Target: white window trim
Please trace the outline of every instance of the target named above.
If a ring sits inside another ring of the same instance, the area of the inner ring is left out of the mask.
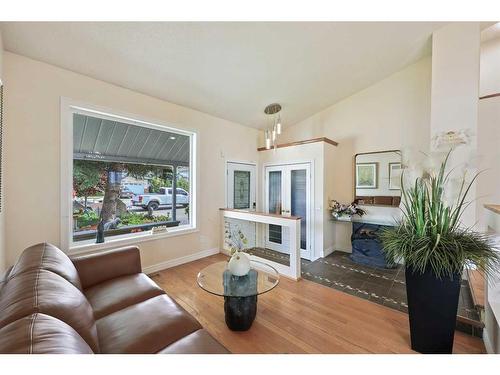
[[[198,190],[197,177],[199,173],[197,169],[198,161],[198,154],[197,131],[156,120],[148,119],[138,115],[130,114],[97,106],[67,98],[61,96],[60,105],[61,112],[60,143],[60,156],[61,221],[60,246],[63,251],[70,254],[89,252],[119,246],[128,245],[198,232],[197,223],[198,201],[197,203]],[[190,224],[169,229],[168,231],[154,234],[150,231],[131,235],[130,238],[110,239],[101,244],[74,244],[72,240],[72,215],[73,167],[73,113],[84,114],[140,126],[163,131],[170,131],[185,135],[190,137],[190,159],[189,174],[191,187],[190,196]]]

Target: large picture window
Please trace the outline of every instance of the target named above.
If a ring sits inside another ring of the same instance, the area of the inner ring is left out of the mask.
[[[72,221],[71,238],[72,246],[95,244],[164,233],[192,227],[191,206],[193,201],[192,170],[192,145],[194,134],[176,129],[126,119],[116,118],[79,110],[72,112]]]

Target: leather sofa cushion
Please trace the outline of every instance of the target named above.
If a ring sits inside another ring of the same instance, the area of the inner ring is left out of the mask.
[[[200,329],[188,335],[173,343],[159,352],[157,354],[229,354],[230,352],[218,342],[204,329]]]
[[[23,272],[39,269],[47,270],[55,273],[62,277],[72,284],[77,288],[81,290],[82,288],[79,276],[77,270],[68,256],[55,246],[47,243],[39,243],[28,248],[24,251],[10,272],[9,278],[13,277]]]
[[[166,293],[152,281],[152,280],[142,273],[132,275],[119,277],[96,285],[85,290],[84,293],[91,305],[94,311],[94,318],[99,319],[114,312],[154,297]]]
[[[86,289],[90,287],[114,278],[141,273],[142,271],[139,248],[134,246],[105,251],[99,253],[73,257],[71,260],[76,268],[82,284],[82,288]]]
[[[88,344],[94,352],[99,352],[98,340],[95,321],[93,315],[93,310],[82,292],[64,278],[53,272],[42,269],[23,272],[14,277],[10,277],[4,285],[0,298],[0,328],[14,321],[35,313],[43,313],[59,319],[72,327]]]
[[[89,346],[75,330],[65,323],[53,317],[44,314],[37,313],[24,317],[11,323],[0,329],[0,353],[19,354],[91,354],[93,353]]]
[[[96,321],[101,353],[127,353],[150,354],[156,353],[185,336],[201,328],[200,324],[171,298],[163,294],[106,316]]]

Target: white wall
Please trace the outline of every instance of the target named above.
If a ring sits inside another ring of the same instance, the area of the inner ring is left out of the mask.
[[[200,175],[200,233],[141,244],[144,265],[148,266],[218,246],[219,223],[218,208],[224,206],[224,159],[256,161],[257,131],[195,111],[140,94],[11,53],[5,53],[5,78],[9,93],[6,103],[9,109],[6,114],[6,160],[9,166],[6,172],[6,192],[10,196],[5,209],[9,219],[7,226],[7,262],[12,263],[24,248],[35,242],[48,241],[59,244],[60,235],[59,208],[59,97],[63,96],[100,106],[173,123],[179,127],[197,128],[200,133],[201,162]],[[353,197],[353,158],[355,153],[407,148],[426,151],[429,137],[430,91],[430,58],[425,58],[403,70],[285,130],[279,142],[325,136],[339,142],[339,147],[328,146],[325,150],[325,163],[322,167],[325,175],[323,200],[317,205],[319,222],[324,223],[324,240],[317,239],[328,252],[332,248],[350,251],[350,226],[330,223],[327,208],[329,198],[349,203]],[[391,216],[397,214],[397,209],[384,207],[367,207],[369,216]],[[33,193],[26,181],[26,175],[37,184],[40,195]],[[37,207],[35,215],[31,215],[32,207]],[[222,140],[218,138],[218,134],[225,134]]]
[[[0,277],[5,269],[6,256],[5,249],[5,228],[4,224],[5,200],[4,188],[2,187],[0,194],[2,194],[2,203],[3,207],[0,213]],[[3,81],[3,75],[2,71],[3,63],[3,45],[2,36],[0,30],[0,81],[4,82]],[[3,165],[0,165],[0,170],[3,170]]]
[[[462,178],[461,172],[466,168],[471,176],[477,172],[477,151],[479,84],[480,36],[479,22],[465,22],[463,23],[453,23],[441,28],[433,33],[431,116],[431,137],[442,132],[461,130],[468,130],[472,136],[469,144],[457,147],[450,159],[450,166],[457,167],[451,177]],[[463,225],[472,226],[476,221],[476,205],[471,205],[465,212],[462,218]],[[476,197],[476,185],[472,185],[469,197],[472,199]]]
[[[330,191],[326,191],[326,197],[343,202],[351,202],[354,196],[354,180],[353,171],[354,155],[358,153],[400,149],[404,151],[425,151],[429,149],[430,130],[429,125],[430,119],[431,58],[427,57],[414,64],[363,90],[290,127],[286,127],[279,143],[325,136],[339,143],[334,155],[329,155],[325,160],[325,169],[333,171]],[[325,228],[325,233],[334,233],[336,249],[351,251],[350,241],[351,227],[343,223],[335,223],[327,222]],[[391,217],[399,214],[398,208],[366,206],[368,217]]]
[[[486,229],[486,224],[485,211],[482,206],[487,203],[500,204],[500,97],[495,97],[487,98],[479,100],[478,140],[479,170],[483,171],[478,180],[477,187],[478,205],[477,203],[476,211],[480,229]],[[480,67],[480,96],[500,93],[500,38],[496,38],[481,44]]]
[[[323,196],[323,253],[325,257],[337,249],[341,249],[350,251],[350,240],[345,244],[337,243],[338,238],[344,238],[344,236],[340,236],[335,232],[339,229],[339,225],[332,225],[332,217],[330,212],[328,209],[330,201],[334,198],[332,194],[337,190],[337,186],[342,184],[342,181],[336,173],[336,167],[330,162],[333,160],[337,160],[341,152],[337,146],[333,146],[329,144],[324,144],[324,157],[323,174],[324,184],[323,191],[325,192]]]
[[[433,34],[432,77],[431,120],[431,132],[444,131],[469,128],[476,129],[477,119],[477,105],[479,94],[479,58],[480,38],[479,23],[453,23],[437,30]]]
[[[199,148],[198,191],[199,232],[191,234],[140,243],[143,266],[150,266],[205,250],[219,248],[220,226],[219,207],[224,207],[224,159],[241,160],[255,160],[258,134],[257,130],[246,127],[177,105],[170,103],[11,53],[5,52],[4,57],[5,86],[8,92],[5,102],[6,108],[4,154],[7,167],[5,174],[5,192],[9,198],[5,203],[6,231],[7,264],[13,263],[24,248],[36,242],[47,241],[60,245],[60,100],[61,96],[122,112],[130,113],[172,124],[177,128],[195,129],[198,133]]]
[[[494,98],[483,99],[479,101],[478,139],[477,137],[479,161],[478,168],[482,172],[477,181],[476,191],[477,197],[477,202],[476,211],[478,223],[478,230],[486,230],[486,220],[485,211],[483,207],[484,204],[500,204],[500,103],[500,97],[492,97]]]
[[[494,230],[500,237],[500,215],[484,209],[483,204],[487,203],[500,205],[500,96],[479,100],[478,138],[479,169],[484,171],[478,180],[477,188],[478,204],[476,208],[480,229]],[[480,70],[480,96],[500,93],[500,37],[486,42],[481,45]],[[499,307],[500,285],[496,279],[488,280],[485,311],[485,327],[483,338],[488,353],[500,353],[500,324]]]
[[[481,53],[480,66],[480,96],[484,96],[493,94],[500,93],[500,37],[489,40],[481,44],[480,53]]]

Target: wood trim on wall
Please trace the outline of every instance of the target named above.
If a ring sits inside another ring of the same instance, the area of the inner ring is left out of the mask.
[[[499,97],[500,95],[500,93],[493,93],[495,94],[491,94],[479,97],[479,100],[484,99],[496,97]]]
[[[485,208],[495,213],[500,214],[500,206],[498,203],[497,205],[493,204],[485,204],[484,207]]]
[[[295,146],[313,143],[319,142],[323,142],[336,146],[338,145],[338,142],[337,142],[325,137],[318,137],[320,138],[316,138],[299,141],[287,143],[279,144],[275,147],[280,148]],[[268,150],[264,147],[260,147],[256,150],[261,151],[266,151]],[[270,148],[269,150],[271,150],[274,148]]]
[[[298,216],[286,216],[278,214],[267,213],[263,212],[246,210],[237,209],[225,208],[219,208],[220,211],[248,213],[256,216],[273,217],[282,219],[293,220],[299,220],[302,218]]]

